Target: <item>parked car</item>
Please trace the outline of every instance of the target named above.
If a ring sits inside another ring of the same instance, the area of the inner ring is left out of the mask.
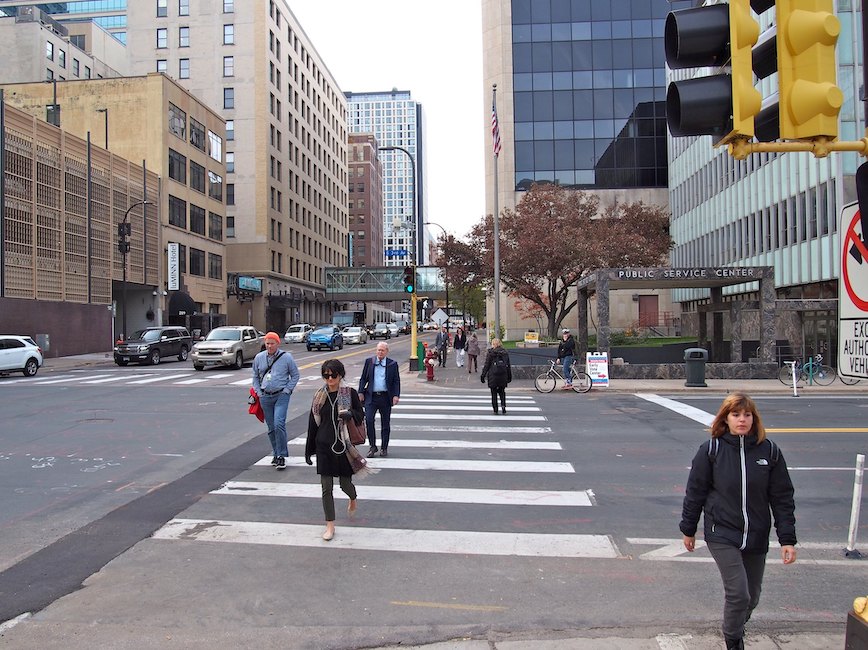
[[[398,326],[395,322],[391,322],[386,324],[389,329],[391,335],[396,337],[399,336],[400,332]]]
[[[371,339],[381,338],[386,339],[390,339],[392,335],[391,331],[387,323],[383,322],[375,323],[373,330],[370,335]]]
[[[191,353],[194,368],[199,371],[203,370],[208,366],[226,366],[231,365],[240,370],[244,363],[253,359],[258,352],[265,349],[264,339],[255,328],[248,326],[222,326],[209,331],[205,339],[194,344]]]
[[[147,328],[134,332],[126,341],[119,341],[114,348],[114,362],[120,366],[126,366],[130,361],[158,365],[163,358],[175,356],[181,361],[187,361],[192,344],[192,339],[186,327],[168,326]]]
[[[363,327],[355,326],[349,326],[343,331],[344,341],[347,344],[356,344],[367,343],[368,339],[367,331]]]
[[[0,375],[5,375],[11,372],[22,372],[25,377],[31,377],[36,375],[39,368],[43,365],[44,357],[41,349],[30,336],[18,335],[0,335]]]
[[[313,329],[311,325],[306,323],[291,325],[287,330],[284,337],[284,342],[288,344],[291,343],[297,343],[306,342],[309,334]]]
[[[339,327],[334,325],[326,325],[318,328],[309,333],[307,341],[307,350],[310,351],[314,348],[320,349],[327,348],[333,351],[336,349],[342,349],[344,344],[343,336]]]

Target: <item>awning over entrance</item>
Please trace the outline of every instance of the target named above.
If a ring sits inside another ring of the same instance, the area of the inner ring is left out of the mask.
[[[175,291],[170,294],[168,308],[170,316],[179,316],[192,315],[198,310],[195,302],[189,294],[183,291]]]

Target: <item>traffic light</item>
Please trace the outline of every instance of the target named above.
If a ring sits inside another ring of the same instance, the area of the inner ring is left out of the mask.
[[[779,87],[779,114],[780,138],[787,140],[810,139],[821,137],[838,138],[838,115],[843,103],[843,93],[836,83],[837,66],[835,49],[840,31],[840,20],[834,15],[833,0],[780,0],[775,3],[777,30],[777,48]]]
[[[118,252],[125,256],[130,250],[130,244],[128,240],[131,234],[131,224],[127,222],[118,223]]]
[[[407,293],[414,293],[416,288],[415,277],[415,268],[412,266],[406,266],[404,269],[402,282],[403,282],[404,291]]]
[[[666,104],[667,120],[670,132],[674,137],[712,135],[716,147],[739,138],[750,139],[754,137],[754,118],[761,110],[762,96],[753,84],[752,49],[759,39],[759,25],[752,15],[750,0],[731,0],[729,4],[710,5],[670,12],[665,22],[664,39],[666,61],[671,69],[680,69],[709,67],[721,69],[728,65],[729,71],[671,82],[667,90]]]

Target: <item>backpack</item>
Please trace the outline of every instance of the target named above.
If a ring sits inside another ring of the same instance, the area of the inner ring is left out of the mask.
[[[508,373],[508,368],[506,360],[502,354],[497,354],[494,358],[492,363],[491,370],[491,374],[495,376],[504,376]]]
[[[769,461],[770,467],[774,467],[778,463],[780,455],[779,447],[774,442],[767,438],[766,439],[770,446],[770,456]],[[709,462],[713,464],[719,449],[720,441],[718,438],[714,438],[709,441],[707,453],[708,453]]]

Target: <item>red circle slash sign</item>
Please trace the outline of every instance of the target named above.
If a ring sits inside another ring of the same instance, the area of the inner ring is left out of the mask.
[[[863,311],[868,312],[868,301],[858,296],[850,278],[849,262],[857,261],[860,265],[864,262],[868,262],[868,248],[861,238],[867,236],[868,233],[863,232],[861,237],[856,232],[856,226],[861,220],[860,211],[856,211],[847,229],[842,256],[842,276],[848,295],[854,306]],[[854,259],[850,260],[851,254]],[[863,270],[867,267],[863,266]]]

